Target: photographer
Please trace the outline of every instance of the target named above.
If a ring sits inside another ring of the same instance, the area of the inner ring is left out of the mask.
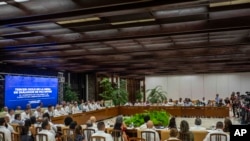
[[[246,124],[250,123],[250,92],[246,92],[247,95],[241,95],[240,98],[241,96],[241,101],[242,101],[240,106],[241,112],[240,111],[241,115],[240,113],[241,117],[241,122],[242,124]]]

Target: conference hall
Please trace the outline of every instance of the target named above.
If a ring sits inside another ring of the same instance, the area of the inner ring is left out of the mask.
[[[0,0],[0,140],[5,141],[231,141],[250,137],[250,0],[87,0]]]

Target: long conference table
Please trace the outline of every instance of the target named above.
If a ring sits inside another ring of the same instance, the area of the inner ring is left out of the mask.
[[[171,114],[172,115],[178,117],[202,117],[221,118],[228,117],[229,115],[229,108],[227,107],[198,107],[194,106],[192,107],[172,106],[167,106],[169,107],[163,106],[117,106],[119,107],[114,107],[106,108],[98,110],[68,115],[73,118],[74,122],[75,121],[79,124],[85,124],[90,117],[91,116],[95,116],[97,121],[103,120],[114,117],[120,115],[129,116],[133,115],[137,113],[141,113],[145,112],[146,109],[147,111],[154,110],[164,110]],[[55,117],[51,118],[52,122],[56,124],[64,124],[64,120],[66,116],[58,116],[60,117]]]

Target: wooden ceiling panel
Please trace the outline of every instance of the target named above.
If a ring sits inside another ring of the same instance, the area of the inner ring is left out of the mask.
[[[19,3],[8,1],[7,5],[1,5],[0,14],[0,62],[21,66],[32,66],[36,68],[50,68],[59,71],[82,72],[119,73],[125,76],[129,76],[140,77],[145,75],[158,74],[177,74],[238,72],[249,71],[250,67],[250,31],[250,3],[231,3],[224,4],[219,1],[214,1],[200,0],[202,1],[166,0],[112,0],[108,1],[96,0],[83,0],[79,1],[75,0],[46,0],[40,1],[30,0],[30,1]]]

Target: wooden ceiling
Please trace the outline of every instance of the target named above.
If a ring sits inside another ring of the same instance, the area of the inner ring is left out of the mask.
[[[13,0],[1,0],[0,5],[0,63],[49,69],[54,69],[58,71],[110,73],[114,73],[126,76],[141,76],[155,74],[185,74],[208,73],[243,72],[249,72],[250,68],[250,0],[194,0],[190,1],[178,0],[32,0],[21,2],[17,2]]]

